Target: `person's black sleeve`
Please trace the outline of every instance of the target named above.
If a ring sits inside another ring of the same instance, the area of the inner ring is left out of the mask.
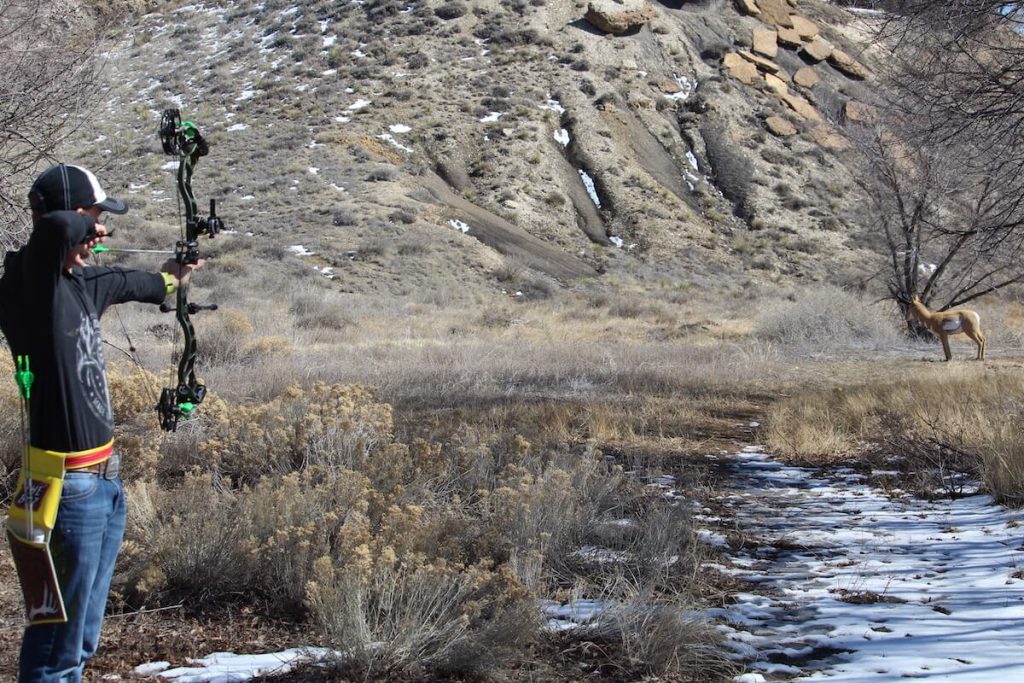
[[[132,301],[146,303],[159,304],[163,302],[166,296],[166,285],[162,276],[157,273],[125,269],[118,267],[88,267],[83,270],[82,274],[87,290],[91,295],[98,314],[102,314],[108,306]]]

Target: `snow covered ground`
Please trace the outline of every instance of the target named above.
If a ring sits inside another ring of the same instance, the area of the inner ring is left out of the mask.
[[[981,494],[955,500],[924,501],[892,490],[884,492],[850,469],[820,471],[782,465],[755,446],[722,457],[735,475],[726,484],[725,515],[702,517],[710,528],[700,533],[705,542],[725,547],[730,536],[739,533],[747,540],[742,550],[728,549],[729,565],[715,565],[719,571],[735,575],[751,587],[732,605],[708,615],[719,622],[736,660],[748,668],[736,683],[757,683],[780,680],[823,680],[848,683],[921,679],[981,683],[1024,681],[1024,514],[1006,511]],[[220,653],[178,669],[145,664],[135,672],[178,683],[233,683],[273,671],[286,671],[326,652],[293,650],[281,653],[249,656]],[[586,621],[602,608],[587,604],[566,616],[546,605],[547,614],[563,628],[562,621]]]
[[[717,612],[738,660],[745,662],[750,672],[736,679],[745,683],[776,680],[896,681],[908,678],[965,682],[1024,681],[1024,556],[1022,515],[996,506],[988,496],[976,495],[956,500],[923,501],[890,490],[887,494],[870,485],[862,475],[843,469],[823,472],[781,465],[754,446],[741,453],[727,455],[734,473],[732,494],[724,501],[732,524],[751,542],[742,552],[731,551],[731,567],[720,567],[750,583],[750,591],[739,596],[736,604]]]

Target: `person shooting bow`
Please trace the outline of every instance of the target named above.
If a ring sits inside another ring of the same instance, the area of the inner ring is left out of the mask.
[[[169,294],[186,285],[192,271],[203,264],[167,260],[159,273],[111,267],[86,266],[92,250],[110,234],[101,220],[103,212],[126,214],[126,203],[108,196],[93,173],[79,166],[58,163],[38,176],[29,193],[33,226],[27,245],[6,254],[0,285],[0,327],[21,370],[32,374],[31,391],[22,390],[26,429],[25,462],[9,514],[8,537],[25,596],[28,621],[22,641],[19,664],[19,683],[80,682],[87,662],[96,651],[112,576],[125,528],[126,513],[124,491],[119,475],[120,458],[113,440],[114,419],[108,389],[99,320],[109,306],[130,301],[161,304]]]

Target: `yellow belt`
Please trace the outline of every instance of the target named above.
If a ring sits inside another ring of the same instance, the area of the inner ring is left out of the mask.
[[[40,456],[36,462],[54,462],[56,458],[62,460],[65,469],[72,470],[86,467],[100,463],[108,459],[113,451],[113,439],[106,444],[95,448],[74,452],[62,452],[52,451],[30,446],[30,457]]]

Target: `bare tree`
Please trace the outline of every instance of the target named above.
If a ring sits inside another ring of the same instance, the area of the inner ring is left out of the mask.
[[[924,143],[943,144],[960,139],[974,139],[977,156],[963,158],[962,163],[972,164],[976,161],[987,164],[996,159],[1006,181],[1014,183],[1004,189],[1016,192],[1018,202],[1005,204],[1007,224],[1021,225],[1021,200],[1024,187],[1024,5],[997,0],[903,0],[896,2],[897,10],[882,26],[880,36],[894,48],[885,73],[893,99],[889,102],[907,115],[907,124],[914,124],[914,134]]]
[[[0,189],[0,249],[10,249],[25,239],[28,222],[26,195],[34,174],[53,158],[61,143],[87,120],[84,114],[92,107],[101,88],[99,76],[100,63],[94,57],[96,41],[93,22],[87,13],[72,3],[49,2],[45,0],[0,0],[0,118]]]
[[[1007,224],[1008,205],[1018,200],[1004,191],[1011,182],[996,159],[990,165],[960,163],[963,158],[980,156],[971,141],[958,140],[939,145],[915,144],[910,129],[899,127],[899,118],[889,117],[883,122],[850,130],[859,158],[857,181],[870,205],[865,213],[883,242],[881,246],[887,257],[887,287],[891,296],[905,306],[915,294],[938,310],[951,308],[1024,280],[1024,232],[1015,224]],[[916,333],[922,331],[910,321],[909,328]]]
[[[881,24],[878,38],[892,49],[880,73],[879,94],[886,116],[854,133],[861,158],[859,183],[871,205],[869,215],[883,240],[888,259],[888,290],[901,303],[917,294],[934,308],[944,310],[1024,280],[1024,134],[1024,36],[1020,4],[988,0],[892,0],[885,4],[893,10]]]

